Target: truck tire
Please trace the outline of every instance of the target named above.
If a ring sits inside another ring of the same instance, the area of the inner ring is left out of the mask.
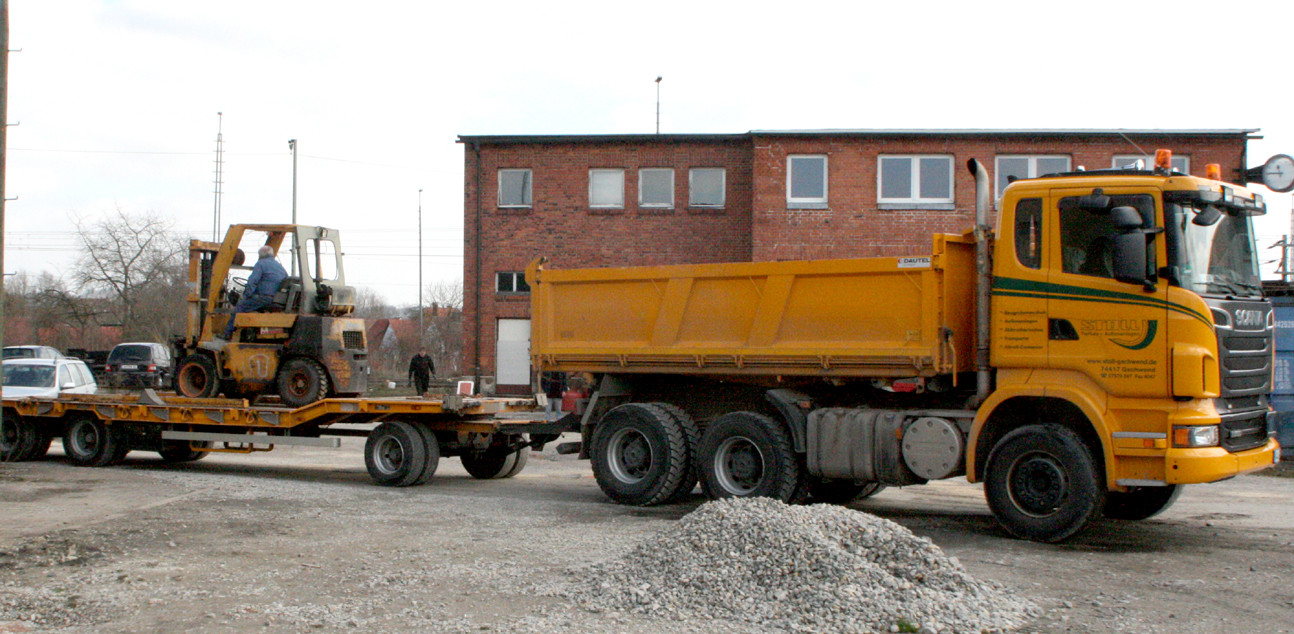
[[[1003,436],[992,449],[987,462],[984,484],[986,499],[999,523],[1012,535],[1029,540],[1054,543],[1068,538],[1084,528],[1100,514],[1105,504],[1105,489],[1090,450],[1074,431],[1061,425],[1044,424],[1022,427]]]
[[[36,437],[35,442],[26,454],[23,460],[38,460],[46,456],[53,439],[53,436],[50,427],[32,424],[36,431]]]
[[[428,425],[422,424],[415,424],[414,427],[421,434],[426,450],[426,458],[422,473],[419,476],[412,484],[415,486],[422,485],[429,481],[437,470],[440,458],[439,442],[434,433]]]
[[[684,433],[672,417],[659,408],[637,403],[630,403],[613,408],[601,418],[594,432],[590,450],[592,469],[599,486],[608,497],[621,504],[648,506],[664,503],[677,494],[690,469]]]
[[[81,466],[107,466],[120,461],[129,450],[126,438],[100,420],[82,416],[76,416],[69,421],[63,440],[64,450],[69,460],[74,464]]]
[[[162,459],[168,463],[175,463],[190,462],[200,460],[208,456],[210,452],[193,449],[193,442],[187,441],[164,440],[162,447],[158,452]],[[211,443],[207,441],[201,441],[196,444],[202,447],[210,447]]]
[[[183,358],[178,366],[175,377],[175,389],[179,395],[190,398],[215,398],[220,390],[220,381],[216,364],[210,356],[203,354],[192,354]]]
[[[495,449],[466,453],[460,456],[463,466],[474,479],[501,479],[513,477],[523,469],[528,460],[529,448],[523,448],[516,451],[509,452],[499,449]]]
[[[389,421],[381,424],[370,433],[365,445],[365,461],[368,472],[377,484],[388,486],[409,486],[417,483],[422,476],[427,465],[429,453],[423,434],[414,425],[401,421]],[[437,449],[436,457],[438,461],[439,454]]]
[[[690,495],[696,487],[698,480],[696,464],[696,455],[700,441],[700,431],[693,418],[681,408],[672,404],[664,402],[654,402],[647,405],[661,409],[672,418],[682,431],[684,436],[686,449],[688,470],[674,495],[667,502],[678,501]]]
[[[10,410],[6,410],[3,414],[3,419],[0,423],[0,460],[11,462],[31,460],[30,455],[39,442],[41,434],[34,424],[30,421]]]
[[[735,412],[720,416],[712,421],[702,437],[698,451],[698,465],[703,492],[711,499],[734,497],[769,497],[788,503],[801,503],[808,494],[808,484],[804,469],[794,451],[788,430],[768,416],[752,412]]]
[[[283,403],[290,407],[302,407],[326,397],[328,393],[329,378],[325,369],[316,360],[297,357],[287,361],[280,370],[278,376],[278,392]]]
[[[861,499],[869,498],[885,488],[885,485],[875,482],[865,482],[861,483],[844,480],[820,480],[809,485],[809,500],[814,503],[835,504],[846,504]]]
[[[1111,519],[1137,521],[1151,518],[1169,508],[1179,497],[1186,485],[1169,485],[1160,487],[1130,487],[1128,492],[1107,492],[1105,505],[1103,511],[1104,516]]]

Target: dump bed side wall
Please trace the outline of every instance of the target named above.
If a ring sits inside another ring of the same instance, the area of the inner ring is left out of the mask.
[[[564,270],[531,269],[532,307],[532,354],[537,368],[548,371],[629,372],[851,376],[928,376],[969,369],[973,362],[973,243],[968,236],[935,235],[933,257],[859,259]]]

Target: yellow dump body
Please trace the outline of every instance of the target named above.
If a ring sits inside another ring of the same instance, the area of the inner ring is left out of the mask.
[[[526,273],[532,292],[531,353],[536,367],[543,371],[855,377],[927,377],[972,369],[974,337],[974,242],[969,235],[934,235],[932,256],[883,258],[552,270],[534,262]]]

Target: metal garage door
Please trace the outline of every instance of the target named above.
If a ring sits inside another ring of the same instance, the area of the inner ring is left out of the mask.
[[[529,363],[530,319],[498,319],[496,347],[496,392],[500,394],[531,394],[531,371]]]

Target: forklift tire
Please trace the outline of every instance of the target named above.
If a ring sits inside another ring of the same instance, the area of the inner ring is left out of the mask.
[[[289,359],[283,366],[278,373],[278,389],[280,398],[285,405],[292,407],[301,407],[322,399],[328,395],[329,378],[325,369],[316,360],[300,357]]]
[[[190,398],[213,398],[217,396],[221,384],[215,362],[210,356],[202,354],[191,354],[182,359],[176,371],[175,380],[175,388],[179,395]]]
[[[415,425],[401,421],[389,421],[381,424],[369,434],[364,451],[366,467],[373,480],[380,485],[401,487],[417,484],[424,474],[430,454],[423,434]],[[434,457],[438,460],[439,456],[438,448]]]
[[[71,462],[79,466],[107,466],[120,461],[129,450],[126,438],[100,420],[87,417],[77,416],[69,422],[63,440],[64,451]]]

